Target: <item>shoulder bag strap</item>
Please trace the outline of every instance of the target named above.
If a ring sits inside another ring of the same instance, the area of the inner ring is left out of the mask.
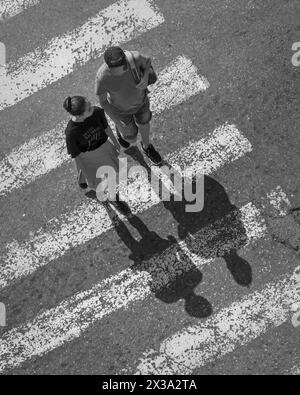
[[[139,72],[136,66],[136,65],[133,54],[129,51],[124,51],[125,54],[128,62],[130,66],[131,70],[134,79],[138,84],[141,80],[141,77]]]

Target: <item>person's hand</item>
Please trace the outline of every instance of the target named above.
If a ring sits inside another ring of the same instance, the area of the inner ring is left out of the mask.
[[[149,73],[151,65],[151,60],[149,57],[146,62],[146,67],[144,72],[144,76],[141,79],[141,80],[137,86],[138,89],[145,90],[147,89],[149,80]]]
[[[139,84],[136,85],[137,88],[141,90],[146,90],[148,86],[148,81],[143,77],[139,83]]]

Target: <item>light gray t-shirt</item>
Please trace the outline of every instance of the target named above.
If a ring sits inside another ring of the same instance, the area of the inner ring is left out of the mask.
[[[129,113],[139,109],[144,104],[146,92],[136,88],[137,83],[134,79],[129,64],[127,71],[120,76],[116,76],[111,73],[105,62],[98,70],[96,78],[95,91],[96,95],[107,93],[108,102],[114,107],[120,111]],[[146,66],[147,58],[136,51],[132,51],[136,64],[137,68],[140,69],[142,74]]]

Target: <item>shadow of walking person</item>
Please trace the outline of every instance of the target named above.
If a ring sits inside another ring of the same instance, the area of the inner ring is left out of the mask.
[[[250,264],[244,259],[237,254],[236,250],[231,250],[230,252],[226,253],[224,253],[223,257],[226,263],[228,269],[231,273],[237,284],[241,286],[248,287],[251,285],[252,281],[252,270]]]
[[[174,197],[169,201],[164,201],[163,203],[166,209],[170,211],[175,219],[178,223],[178,234],[180,239],[185,241],[187,246],[191,252],[205,259],[211,259],[219,257],[224,259],[231,274],[238,285],[248,287],[252,282],[252,269],[249,263],[238,255],[237,251],[247,244],[247,236],[243,221],[242,214],[238,208],[231,204],[224,188],[215,180],[211,177],[205,175],[204,180],[204,206],[202,211],[196,212],[186,212],[186,204],[195,204],[195,202],[187,202],[184,197],[180,202],[174,201]],[[196,181],[193,179],[193,189],[196,190]]]
[[[165,303],[170,304],[175,303],[182,299],[185,301],[185,311],[191,316],[197,318],[206,318],[210,316],[213,312],[211,304],[203,297],[195,293],[195,289],[202,281],[203,276],[201,272],[194,266],[187,271],[182,274],[177,276],[175,281],[170,282],[167,286],[160,289],[155,293],[156,297],[161,300]]]
[[[248,262],[239,256],[237,251],[247,244],[247,235],[243,222],[242,213],[236,206],[232,205],[223,186],[210,176],[204,176],[203,188],[204,198],[204,205],[202,210],[197,212],[187,212],[186,206],[196,204],[196,198],[192,201],[186,201],[183,184],[180,193],[183,197],[179,202],[171,192],[169,200],[162,199],[164,206],[172,215],[178,224],[178,235],[180,240],[184,240],[189,251],[204,259],[211,259],[219,257],[224,259],[230,272],[238,285],[248,287],[252,282],[252,269]],[[149,181],[151,181],[151,169],[137,149],[134,146],[129,154],[143,166],[147,169]],[[164,161],[161,171],[170,174],[178,174],[176,170],[171,165]],[[192,191],[199,193],[195,177],[192,181]]]
[[[140,218],[132,214],[127,216],[129,222],[139,233],[142,238],[138,241],[132,236],[124,222],[120,219],[116,212],[107,204],[106,209],[111,219],[117,233],[131,252],[129,258],[134,262],[131,268],[134,271],[143,271],[149,273],[149,285],[150,289],[158,299],[169,304],[177,302],[181,299],[185,299],[185,309],[188,314],[194,317],[201,318],[206,318],[212,314],[212,308],[209,302],[202,297],[195,294],[194,290],[202,280],[202,274],[193,264],[188,257],[180,247],[174,237],[170,236],[166,239],[161,238],[156,232],[150,231]]]

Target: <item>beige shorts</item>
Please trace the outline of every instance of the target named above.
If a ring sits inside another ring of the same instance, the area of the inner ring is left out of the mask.
[[[138,125],[146,125],[151,121],[152,117],[152,113],[150,109],[150,104],[148,96],[146,96],[145,102],[139,110],[133,114],[123,113],[120,111],[116,111],[116,117],[121,123],[123,125],[122,128],[118,127],[118,129],[123,138],[130,143],[135,142],[137,137],[138,131]]]

